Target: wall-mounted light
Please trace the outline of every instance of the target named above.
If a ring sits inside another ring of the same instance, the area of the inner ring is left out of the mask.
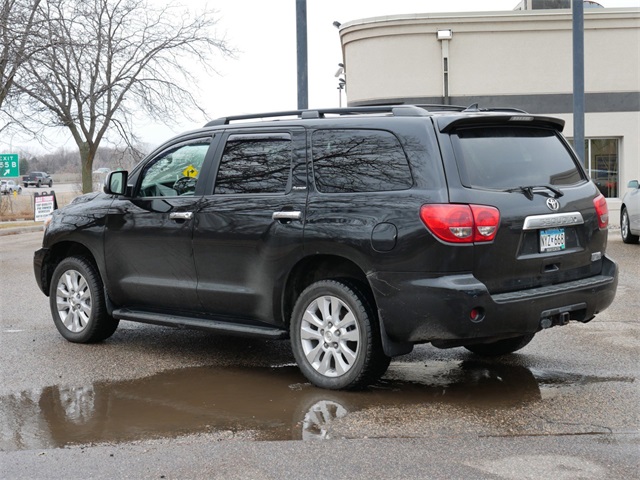
[[[444,30],[437,30],[437,39],[440,40],[451,40],[452,38],[452,31],[451,29],[448,29]]]

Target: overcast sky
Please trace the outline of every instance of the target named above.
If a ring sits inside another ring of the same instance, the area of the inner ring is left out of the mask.
[[[296,13],[295,0],[209,0],[209,4],[218,10],[220,15],[219,27],[239,53],[236,59],[223,61],[219,68],[220,76],[207,79],[201,98],[205,101],[205,107],[211,118],[227,115],[297,109],[296,31],[295,27]],[[513,10],[520,0],[307,0],[309,83],[309,107],[338,107],[338,83],[335,74],[342,59],[338,30],[332,25],[334,21],[344,23],[354,20],[378,16],[412,13],[488,11]],[[170,128],[144,128],[145,140],[150,143],[157,143],[174,133],[200,126],[199,122]],[[600,0],[604,7],[640,7],[640,0]]]
[[[293,109],[297,109],[296,33],[295,25],[296,11],[296,0],[204,0],[219,12],[219,33],[224,34],[231,45],[239,51],[236,59],[226,59],[216,63],[219,74],[203,78],[199,97],[210,118],[238,114]],[[342,59],[338,31],[333,25],[334,20],[342,23],[377,16],[412,13],[513,10],[520,0],[307,0],[309,75],[309,107],[338,107],[338,84],[335,74]],[[138,122],[142,140],[154,146],[175,134],[201,126],[204,120],[194,117],[193,121],[183,120],[171,127],[150,124],[142,119]],[[599,0],[604,7],[640,7],[640,0]],[[68,141],[68,147],[74,148],[73,141]],[[169,0],[153,0],[161,3]]]

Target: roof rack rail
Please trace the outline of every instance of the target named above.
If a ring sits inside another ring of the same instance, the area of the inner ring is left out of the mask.
[[[426,110],[420,106],[412,105],[381,105],[377,106],[369,106],[319,109],[297,110],[283,111],[222,117],[208,122],[205,127],[229,124],[234,121],[266,119],[285,117],[297,117],[301,119],[306,119],[323,118],[327,115],[351,115],[364,114],[389,113],[395,116],[423,116],[427,115]]]
[[[273,119],[285,117],[296,117],[302,119],[316,119],[323,118],[327,115],[338,115],[343,116],[363,114],[390,114],[394,116],[427,116],[429,112],[438,111],[479,112],[499,111],[523,113],[528,113],[522,110],[513,108],[480,108],[477,103],[467,107],[457,105],[435,104],[413,104],[377,105],[350,107],[314,109],[281,111],[220,117],[205,124],[205,127],[227,125],[232,122],[246,120]]]

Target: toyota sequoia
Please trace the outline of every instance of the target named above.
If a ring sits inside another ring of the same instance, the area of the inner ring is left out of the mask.
[[[472,107],[404,105],[293,111],[220,118],[160,146],[131,171],[109,172],[103,192],[83,195],[53,214],[34,259],[35,278],[48,298],[55,327],[70,342],[89,343],[108,339],[122,320],[272,339],[288,339],[300,370],[312,384],[329,389],[359,389],[381,378],[393,357],[409,353],[415,344],[428,343],[440,348],[463,347],[478,355],[499,356],[522,349],[542,330],[576,321],[586,323],[613,302],[617,283],[617,265],[606,255],[608,216],[607,201],[590,179],[562,133],[563,120],[507,109],[489,110]]]

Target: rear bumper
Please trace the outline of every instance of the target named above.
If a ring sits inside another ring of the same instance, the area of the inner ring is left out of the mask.
[[[568,320],[588,321],[611,304],[615,296],[618,278],[618,268],[616,263],[605,255],[601,274],[584,279],[543,287],[495,295],[490,294],[484,284],[470,274],[462,274],[429,278],[416,274],[380,272],[369,277],[376,300],[380,317],[387,335],[394,341],[416,343],[432,342],[446,346],[470,344],[483,339],[492,339],[534,333],[547,326],[564,323]],[[481,314],[480,318],[471,319],[470,313],[474,309]]]

